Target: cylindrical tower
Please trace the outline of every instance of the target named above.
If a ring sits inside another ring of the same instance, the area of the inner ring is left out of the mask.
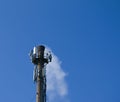
[[[45,54],[48,56],[46,58],[44,52],[45,51],[45,47],[43,45],[39,45],[41,46],[34,47],[32,51],[31,49],[30,57],[32,61],[32,62],[35,66],[34,71],[34,78],[33,78],[36,83],[36,102],[46,102],[46,77],[45,68],[45,64],[49,64],[47,63],[51,62],[51,54],[49,53]]]

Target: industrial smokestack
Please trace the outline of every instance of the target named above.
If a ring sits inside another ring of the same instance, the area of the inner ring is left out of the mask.
[[[35,81],[37,86],[36,87],[36,102],[46,102],[46,80],[45,65],[48,64],[50,62],[52,57],[50,56],[52,55],[47,53],[47,54],[46,58],[44,52],[45,51],[45,47],[42,45],[38,46],[37,46],[32,49],[30,53],[30,57],[32,61],[32,62],[35,66],[34,71],[34,81]]]

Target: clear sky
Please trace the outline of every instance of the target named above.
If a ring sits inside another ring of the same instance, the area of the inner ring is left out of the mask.
[[[120,1],[118,0],[0,0],[0,102],[35,102],[35,100],[31,101],[35,96],[35,86],[33,83],[32,76],[33,66],[29,59],[28,52],[32,49],[34,45],[43,44],[49,46],[62,62],[62,67],[65,72],[68,73],[66,80],[68,87],[68,97],[71,102],[120,102]]]

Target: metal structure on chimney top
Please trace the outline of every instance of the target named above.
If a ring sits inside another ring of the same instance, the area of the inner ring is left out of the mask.
[[[37,46],[32,49],[30,53],[30,58],[32,62],[35,66],[34,67],[33,79],[36,84],[36,102],[46,102],[46,70],[45,66],[50,62],[51,62],[52,58],[52,56],[50,52],[45,53],[45,47],[42,45],[38,46]]]

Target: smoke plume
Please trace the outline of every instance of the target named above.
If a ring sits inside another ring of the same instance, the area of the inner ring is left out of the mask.
[[[67,85],[65,79],[66,73],[62,70],[61,66],[61,62],[56,55],[52,52],[51,52],[52,54],[52,62],[49,63],[46,68],[47,82],[47,98],[48,102],[52,102],[56,101],[57,102],[61,101],[63,102],[67,102],[67,97],[66,99],[68,91],[67,89]],[[46,52],[50,51],[52,51],[48,48],[47,47]]]

